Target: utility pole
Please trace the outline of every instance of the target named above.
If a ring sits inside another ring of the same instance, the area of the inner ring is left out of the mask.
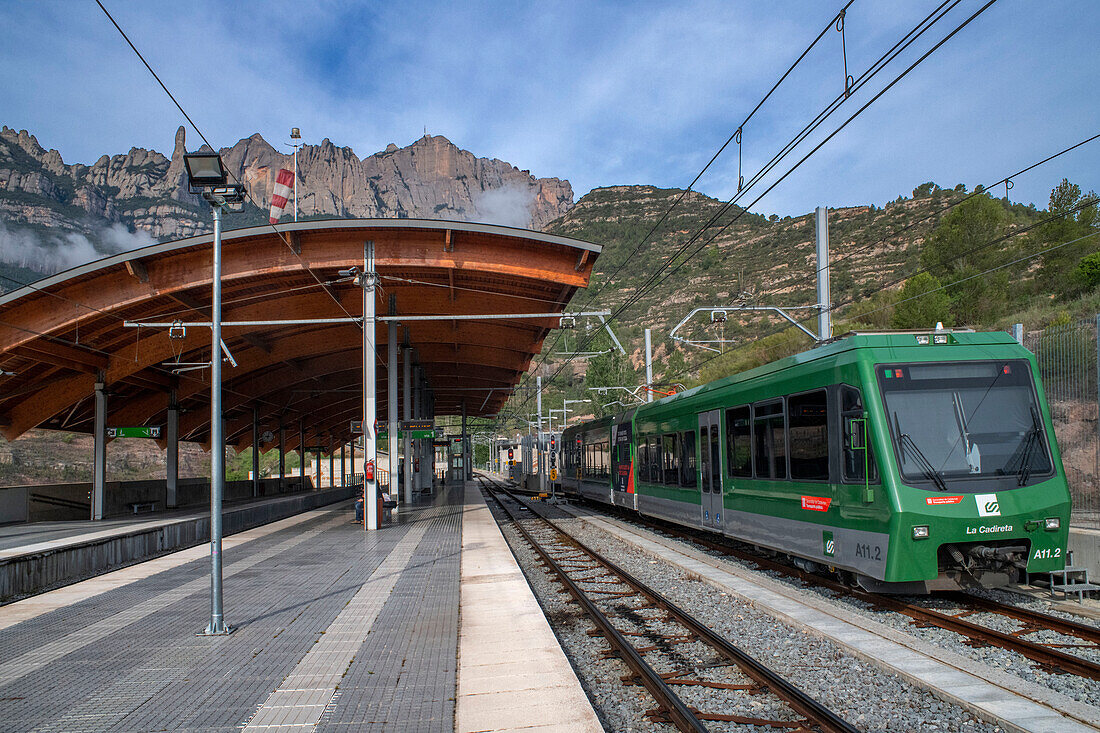
[[[542,444],[543,440],[542,419],[542,375],[536,377],[537,385],[537,399],[538,425],[536,440],[537,450],[536,454],[537,458],[538,472],[538,484],[540,492],[545,489],[545,473],[543,463]]]
[[[298,201],[297,190],[298,176],[297,155],[298,149],[301,145],[301,142],[291,143],[294,149],[293,160],[294,188],[294,221],[298,222]],[[301,139],[300,129],[296,127],[291,129],[291,139],[297,141]]]
[[[647,402],[653,402],[652,385],[653,379],[652,366],[651,328],[646,328],[644,333],[645,341],[645,358]]]
[[[830,339],[832,331],[829,268],[828,216],[826,207],[816,207],[816,246],[817,268],[817,295],[819,312],[818,321],[818,340],[823,341]]]

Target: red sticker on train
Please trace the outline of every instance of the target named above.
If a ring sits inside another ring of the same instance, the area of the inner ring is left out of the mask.
[[[963,497],[961,496],[939,496],[935,497],[926,497],[926,504],[932,506],[937,505],[946,505],[957,504],[961,502]]]
[[[801,505],[802,509],[816,511],[827,512],[831,503],[831,498],[823,497],[801,496]]]

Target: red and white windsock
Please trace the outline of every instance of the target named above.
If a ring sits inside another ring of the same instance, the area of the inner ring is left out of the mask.
[[[269,220],[271,224],[276,224],[281,217],[289,199],[293,194],[294,175],[292,171],[285,169],[280,169],[277,175],[275,185],[273,192],[269,216]]]

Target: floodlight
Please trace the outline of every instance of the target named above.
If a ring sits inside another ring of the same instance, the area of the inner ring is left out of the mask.
[[[193,193],[198,193],[197,189],[209,187],[225,186],[228,178],[227,172],[218,153],[189,153],[184,155],[184,162],[188,177],[189,190]]]

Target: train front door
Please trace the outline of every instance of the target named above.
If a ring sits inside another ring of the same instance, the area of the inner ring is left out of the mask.
[[[701,522],[703,526],[721,528],[722,524],[723,500],[721,474],[721,458],[719,432],[719,411],[715,410],[698,415],[698,433],[701,503]]]

